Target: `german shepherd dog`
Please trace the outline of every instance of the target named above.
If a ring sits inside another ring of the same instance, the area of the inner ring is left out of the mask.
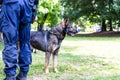
[[[31,34],[31,38],[30,43],[33,48],[40,50],[45,52],[45,73],[49,73],[49,62],[51,54],[53,55],[53,68],[55,72],[58,72],[57,67],[57,59],[59,50],[62,42],[66,35],[67,34],[71,36],[74,36],[77,32],[77,30],[73,28],[71,24],[70,24],[68,19],[65,20],[56,26],[51,28],[51,30],[47,31],[32,31]]]

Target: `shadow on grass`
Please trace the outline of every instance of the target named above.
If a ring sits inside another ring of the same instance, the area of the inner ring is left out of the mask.
[[[80,37],[120,37],[120,32],[118,31],[114,32],[116,31],[106,31],[104,32],[99,32],[86,34],[78,34],[75,36]]]

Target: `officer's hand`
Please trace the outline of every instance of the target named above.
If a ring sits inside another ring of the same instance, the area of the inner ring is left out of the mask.
[[[36,15],[34,21],[35,23],[38,19],[38,17]]]

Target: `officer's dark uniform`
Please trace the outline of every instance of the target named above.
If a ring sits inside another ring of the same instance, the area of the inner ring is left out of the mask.
[[[26,77],[29,70],[29,66],[31,63],[32,58],[31,57],[31,50],[29,40],[30,42],[30,31],[31,27],[30,25],[32,21],[32,17],[33,18],[35,13],[33,13],[33,7],[38,4],[38,0],[35,0],[35,2],[32,0],[3,0],[2,5],[2,10],[0,12],[0,31],[2,31],[4,40],[5,47],[2,53],[2,57],[5,64],[4,73],[5,71],[6,76],[6,80],[16,80],[16,69],[18,65],[20,67],[20,71],[17,77],[17,80],[26,80]],[[19,39],[20,43],[20,50],[19,55],[17,49],[16,44]]]

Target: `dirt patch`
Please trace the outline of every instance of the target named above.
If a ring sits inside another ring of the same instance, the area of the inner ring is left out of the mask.
[[[105,32],[99,32],[86,34],[78,34],[75,36],[80,37],[120,37],[120,31],[115,31],[117,32],[113,31],[107,31]]]

